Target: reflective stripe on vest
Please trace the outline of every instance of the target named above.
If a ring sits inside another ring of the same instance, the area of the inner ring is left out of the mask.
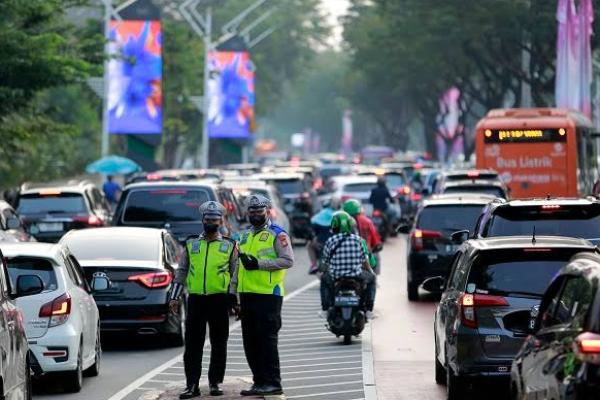
[[[238,280],[238,293],[249,293],[266,294],[283,296],[285,291],[283,283],[286,274],[285,270],[272,271],[256,270],[246,270],[240,261],[239,267]],[[254,233],[250,231],[245,232],[242,236],[240,244],[240,253],[252,255],[259,260],[275,260],[277,256],[274,246],[277,235],[277,233],[270,229],[266,229]]]
[[[189,260],[189,269],[187,279],[188,293],[193,294],[204,294],[206,295],[224,293],[228,293],[230,281],[229,262],[234,248],[234,244],[226,240],[219,240],[208,242],[204,240],[195,239],[187,242],[187,248]]]

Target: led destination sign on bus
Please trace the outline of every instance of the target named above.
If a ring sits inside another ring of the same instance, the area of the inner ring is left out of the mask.
[[[492,130],[488,129],[484,131],[484,143],[499,143],[548,142],[566,142],[566,130],[562,128],[558,129],[521,129],[499,130]]]

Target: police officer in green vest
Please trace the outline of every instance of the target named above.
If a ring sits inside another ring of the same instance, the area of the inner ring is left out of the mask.
[[[284,292],[284,280],[287,270],[293,266],[294,258],[290,237],[282,228],[272,223],[269,218],[271,204],[268,198],[258,195],[250,195],[246,201],[247,213],[252,227],[241,235],[237,289],[240,296],[242,332],[244,349],[248,363],[253,375],[253,384],[251,388],[241,392],[241,396],[261,396],[282,394],[278,348],[278,333],[281,327],[281,311]]]
[[[232,240],[220,234],[225,208],[218,202],[210,201],[199,206],[205,232],[200,237],[187,240],[187,254],[176,274],[174,287],[172,291],[170,305],[173,310],[179,310],[180,305],[177,300],[186,285],[188,293],[184,359],[184,365],[187,384],[186,389],[178,398],[185,400],[200,396],[199,384],[202,368],[202,361],[207,323],[209,327],[211,350],[210,364],[208,375],[210,394],[214,396],[224,395],[219,386],[223,381],[225,372],[229,331],[229,315],[238,312],[236,289],[238,254],[237,244]]]

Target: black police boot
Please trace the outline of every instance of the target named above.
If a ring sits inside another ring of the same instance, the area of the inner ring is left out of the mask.
[[[282,386],[270,385],[266,385],[259,387],[257,390],[259,391],[259,395],[263,396],[276,395],[282,395],[284,390],[280,387]]]
[[[240,393],[241,396],[256,396],[261,394],[261,391],[262,387],[254,384],[248,389],[242,390]]]
[[[212,396],[222,396],[224,393],[222,389],[220,388],[218,384],[211,384],[213,383],[209,384],[210,394]]]
[[[186,390],[179,395],[179,399],[182,400],[191,399],[195,397],[199,397],[201,395],[198,384],[194,384],[187,387]]]

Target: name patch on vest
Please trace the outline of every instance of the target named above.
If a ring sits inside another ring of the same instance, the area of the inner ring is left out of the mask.
[[[192,242],[192,250],[191,250],[193,254],[195,254],[199,253],[200,247],[200,242],[197,240],[196,240]]]
[[[222,253],[227,253],[229,249],[229,244],[226,242],[222,242],[220,246],[219,251]]]
[[[261,242],[266,242],[269,238],[269,234],[266,232],[265,232],[260,235],[259,240]]]

